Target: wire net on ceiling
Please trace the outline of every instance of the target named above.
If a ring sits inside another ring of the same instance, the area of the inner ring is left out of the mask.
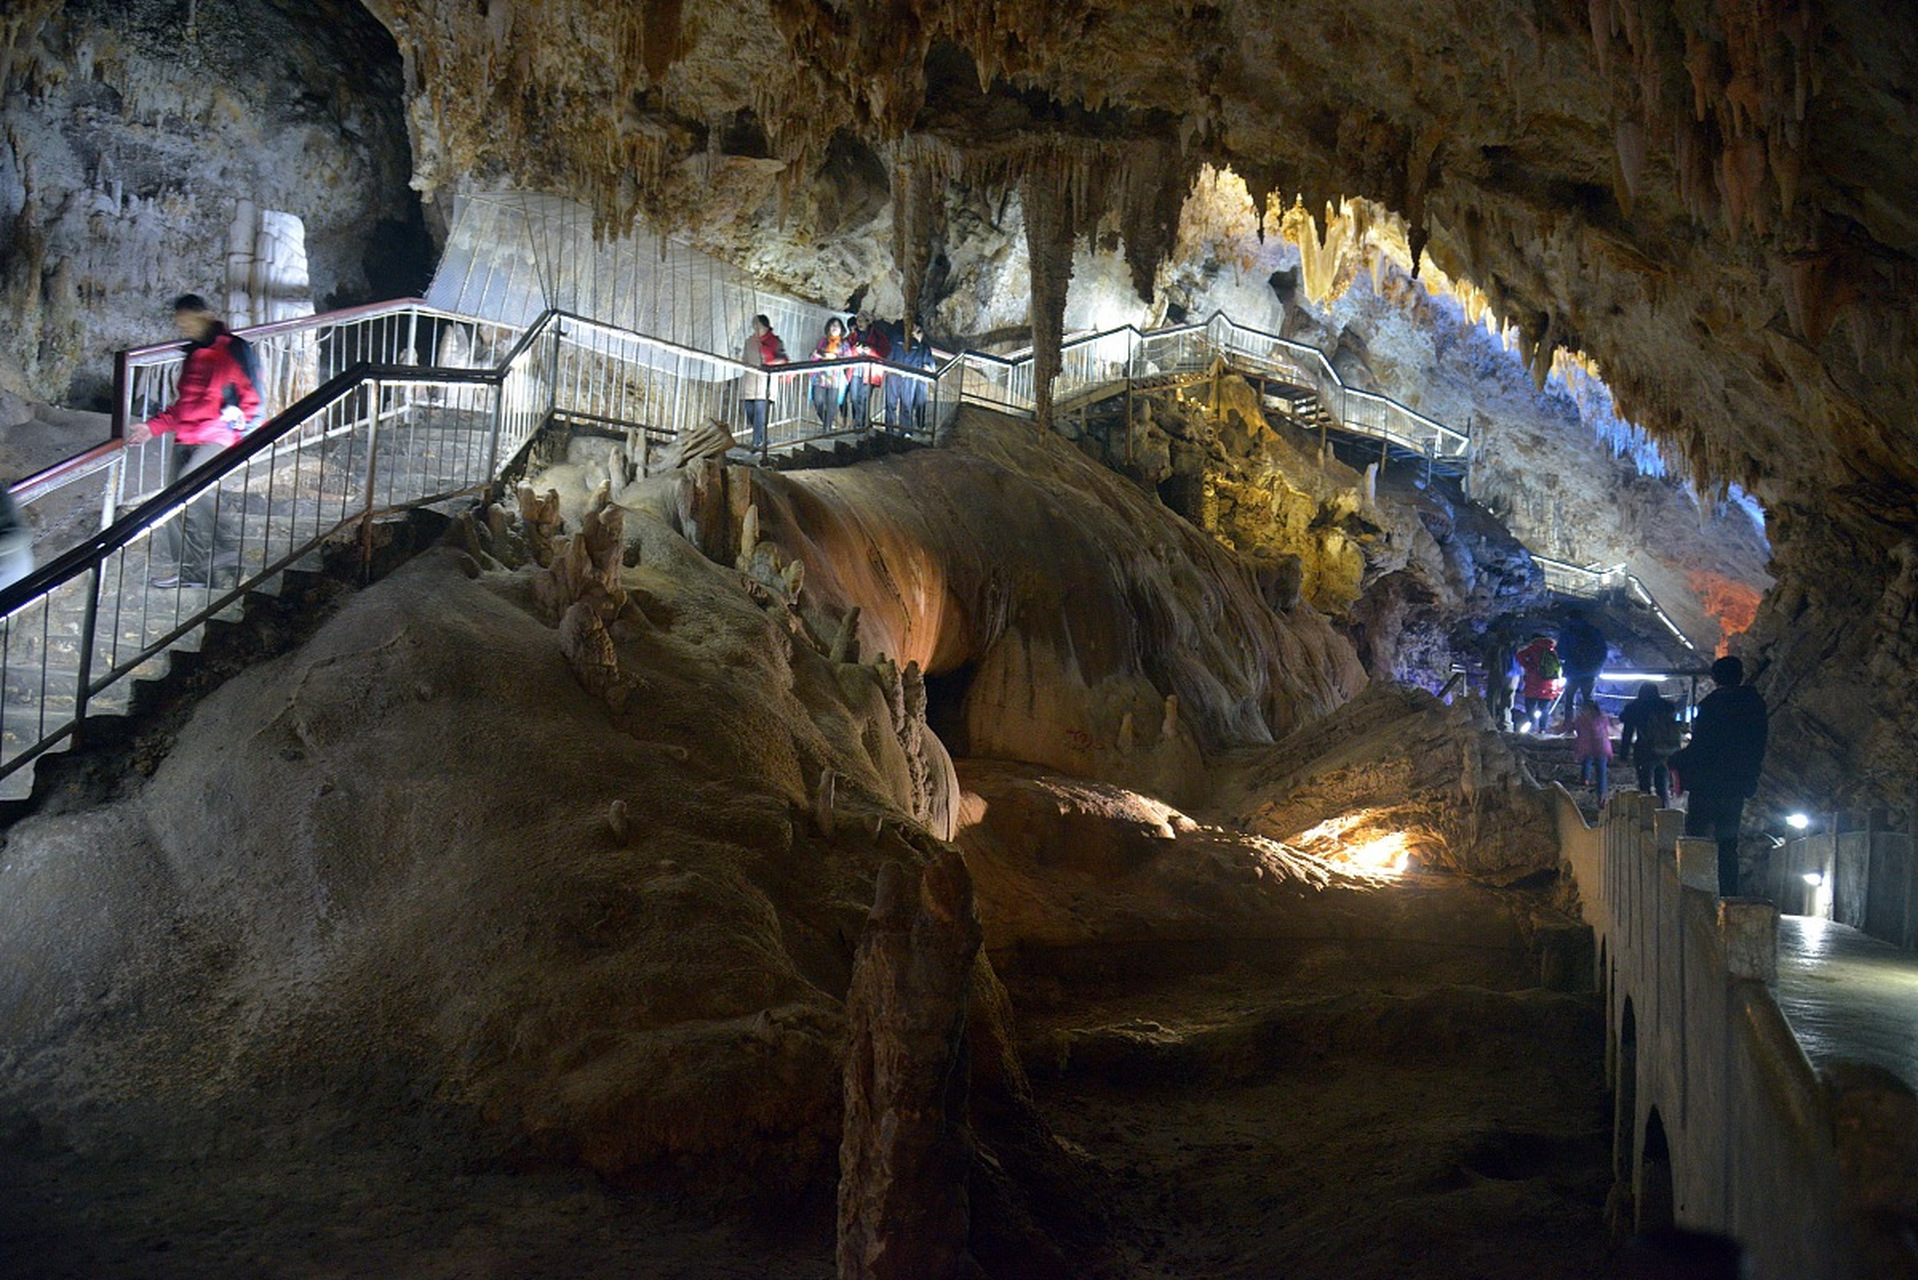
[[[432,306],[523,327],[551,308],[703,351],[738,356],[755,314],[766,314],[794,356],[809,352],[832,311],[760,287],[741,269],[639,225],[613,239],[596,237],[590,208],[568,198],[536,193],[500,192],[471,195],[460,201],[442,259],[426,298]]]

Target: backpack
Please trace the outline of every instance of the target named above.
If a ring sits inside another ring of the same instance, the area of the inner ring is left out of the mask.
[[[1652,720],[1644,735],[1653,754],[1660,756],[1668,755],[1678,749],[1682,740],[1682,732],[1676,717],[1668,713]]]
[[[1551,649],[1546,649],[1539,656],[1537,663],[1538,676],[1543,680],[1554,681],[1561,678],[1563,670],[1561,661],[1556,651]]]

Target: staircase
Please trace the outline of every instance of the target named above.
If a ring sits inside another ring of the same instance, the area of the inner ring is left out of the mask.
[[[874,421],[827,431],[817,412],[848,380],[874,373],[918,386],[926,409],[897,432],[931,444],[963,403],[1031,415],[1034,356],[961,352],[930,372],[857,360],[793,364],[758,373],[731,359],[550,309],[524,327],[404,300],[245,330],[259,357],[263,395],[286,408],[207,468],[167,484],[169,438],[126,446],[125,429],[169,403],[184,354],[178,343],[128,351],[119,356],[114,437],[12,487],[21,505],[57,490],[97,492],[103,513],[101,532],[0,593],[0,801],[27,796],[36,759],[72,745],[92,718],[122,714],[137,705],[139,684],[165,675],[173,655],[195,651],[210,625],[238,618],[249,595],[274,592],[285,573],[312,567],[329,544],[355,536],[367,545],[375,525],[407,511],[487,494],[542,429],[554,421],[621,436],[643,475],[670,443],[695,426],[744,424],[744,394],[768,396],[768,451],[786,454],[839,437],[867,435],[883,416],[884,388],[874,388]],[[1364,435],[1433,460],[1470,461],[1469,437],[1384,398],[1344,387],[1321,353],[1219,316],[1146,334],[1128,326],[1065,343],[1054,404],[1081,408],[1125,392],[1190,384],[1221,363],[1264,384],[1268,402],[1303,427]],[[213,504],[240,550],[232,580],[199,587],[154,587],[173,567],[165,542],[189,504]]]

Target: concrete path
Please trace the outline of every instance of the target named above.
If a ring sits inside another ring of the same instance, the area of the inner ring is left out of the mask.
[[[1908,1085],[1918,1090],[1918,955],[1865,935],[1855,928],[1814,917],[1782,916],[1779,921],[1777,1002],[1814,1068],[1839,1060],[1869,1063],[1893,1072]]]

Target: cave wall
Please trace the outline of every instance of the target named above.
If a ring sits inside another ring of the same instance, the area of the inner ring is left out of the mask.
[[[5,130],[0,152],[0,296],[17,322],[0,335],[0,388],[51,402],[102,404],[111,388],[113,351],[171,337],[170,299],[189,290],[223,302],[231,226],[243,201],[302,218],[313,303],[323,309],[422,288],[430,246],[409,182],[411,163],[402,117],[400,63],[390,37],[351,0],[299,4],[260,0],[79,0],[67,5],[28,4],[0,35]]]

